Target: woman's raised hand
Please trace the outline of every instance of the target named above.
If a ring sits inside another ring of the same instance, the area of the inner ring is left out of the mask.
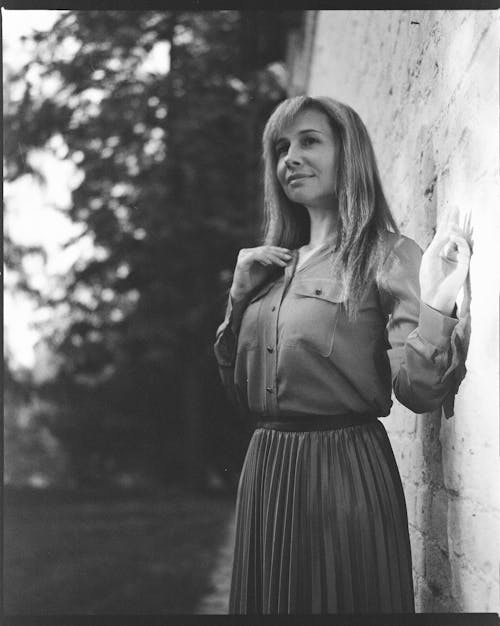
[[[468,241],[470,237],[470,228],[465,224],[463,229],[449,220],[443,227],[439,228],[422,258],[419,276],[420,280],[421,300],[433,308],[438,310],[445,315],[451,315],[459,292],[463,285],[469,270],[471,251]]]
[[[272,267],[276,265],[285,267],[292,258],[290,251],[286,248],[275,246],[265,245],[257,247],[242,249],[239,251],[231,288],[230,293],[231,297],[235,300],[241,299],[262,283],[269,274]]]

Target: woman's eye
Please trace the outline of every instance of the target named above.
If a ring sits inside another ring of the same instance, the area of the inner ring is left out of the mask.
[[[303,144],[307,146],[309,146],[315,143],[317,143],[317,138],[312,136],[307,136],[303,138]]]
[[[283,154],[287,152],[288,149],[286,145],[284,144],[280,144],[275,148],[276,154],[278,157],[283,155]]]

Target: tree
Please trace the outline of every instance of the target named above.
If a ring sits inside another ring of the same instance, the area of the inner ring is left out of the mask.
[[[76,11],[63,14],[49,34],[36,34],[37,55],[14,80],[24,84],[24,94],[6,111],[6,144],[7,178],[11,180],[28,173],[29,163],[16,148],[20,141],[27,151],[64,144],[67,157],[76,163],[84,176],[74,192],[69,214],[93,239],[97,255],[88,262],[77,262],[62,283],[61,296],[45,298],[55,311],[64,307],[67,323],[50,337],[56,350],[65,357],[58,381],[45,387],[47,395],[59,397],[60,411],[50,426],[71,452],[79,476],[89,475],[86,463],[101,467],[147,466],[150,472],[168,478],[178,477],[186,468],[192,486],[202,483],[204,456],[219,456],[222,466],[238,464],[246,435],[223,421],[229,410],[218,382],[212,350],[214,331],[221,317],[236,251],[255,236],[259,157],[258,136],[268,111],[285,93],[259,89],[258,70],[282,53],[287,14],[231,11],[186,12],[172,11]],[[170,52],[170,68],[167,74],[151,67],[154,56]],[[53,91],[39,94],[29,72],[35,70]],[[212,435],[207,448],[203,425]]]

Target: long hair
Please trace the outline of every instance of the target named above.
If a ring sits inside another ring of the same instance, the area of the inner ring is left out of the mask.
[[[276,172],[277,164],[276,143],[283,131],[301,111],[313,109],[321,112],[327,116],[335,138],[339,141],[338,169],[335,184],[338,207],[338,229],[335,249],[342,276],[346,309],[350,319],[356,317],[359,305],[372,278],[376,276],[384,256],[386,234],[388,230],[399,232],[384,194],[372,144],[365,126],[357,113],[347,105],[327,97],[297,96],[284,101],[277,106],[266,124],[263,135],[264,181],[264,224],[263,243],[269,245],[276,245],[291,248],[299,247],[309,241],[310,233],[309,215],[305,207],[288,199],[277,178]]]

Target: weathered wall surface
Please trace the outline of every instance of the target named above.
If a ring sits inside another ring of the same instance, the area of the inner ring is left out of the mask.
[[[417,611],[499,611],[498,563],[500,543],[498,373],[498,286],[500,241],[498,195],[498,14],[488,11],[323,11],[317,13],[306,92],[312,95],[327,94],[353,106],[365,121],[373,141],[387,195],[402,232],[426,248],[436,225],[450,207],[457,206],[462,220],[470,213],[475,240],[470,275],[470,294],[466,289],[464,308],[470,295],[470,343],[467,361],[468,373],[457,396],[454,417],[448,421],[437,413],[415,416],[396,402],[391,417],[385,420],[401,472],[407,500],[413,555]]]

